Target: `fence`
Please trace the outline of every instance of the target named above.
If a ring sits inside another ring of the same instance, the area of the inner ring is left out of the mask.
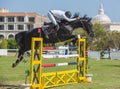
[[[108,51],[104,52],[101,56],[101,52],[99,51],[88,51],[88,57],[91,58],[99,60],[104,58],[109,59],[120,59],[120,51],[116,51],[106,52]]]
[[[42,38],[32,38],[32,48],[31,46],[32,50],[31,53],[32,53],[31,57],[31,61],[30,76],[30,89],[42,89],[50,87],[58,86],[63,85],[71,84],[83,82],[87,82],[87,78],[86,75],[87,71],[86,67],[87,69],[86,51],[86,40],[84,39],[78,39],[78,55],[77,62],[67,63],[50,64],[44,64],[43,66],[42,61],[42,49],[43,45],[42,41],[43,42]],[[55,72],[57,71],[52,72],[42,73],[42,69],[43,69],[42,67],[58,66],[71,65],[75,65],[73,64],[77,64],[76,67],[76,69],[72,70],[61,71]],[[35,42],[39,42],[40,43],[39,48],[40,49],[33,49],[37,47],[35,47]],[[36,58],[37,55],[37,60]]]

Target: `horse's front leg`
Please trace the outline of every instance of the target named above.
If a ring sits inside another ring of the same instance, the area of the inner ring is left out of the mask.
[[[22,62],[24,52],[21,48],[19,51],[18,58],[15,63],[12,64],[12,66],[13,68],[17,66],[17,63],[18,65],[21,60]]]
[[[74,46],[75,45],[78,39],[78,36],[74,35],[72,35],[71,38],[72,39],[71,42]]]

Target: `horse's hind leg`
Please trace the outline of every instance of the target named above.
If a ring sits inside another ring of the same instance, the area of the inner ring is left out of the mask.
[[[13,68],[17,66],[17,63],[18,65],[21,60],[22,62],[24,52],[21,48],[19,51],[18,58],[15,63],[12,64],[12,66]]]

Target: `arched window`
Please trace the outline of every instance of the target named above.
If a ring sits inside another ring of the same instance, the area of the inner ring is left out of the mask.
[[[4,39],[4,35],[0,34],[0,39]]]
[[[8,37],[9,38],[14,38],[14,35],[13,34],[9,34]]]

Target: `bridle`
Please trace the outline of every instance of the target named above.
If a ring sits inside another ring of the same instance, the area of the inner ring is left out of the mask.
[[[85,23],[84,22],[86,21],[86,23],[90,24],[87,22],[87,20],[80,20],[81,23],[83,27],[83,29],[86,29]],[[89,28],[87,28],[90,36],[91,33],[90,26],[87,27]]]

